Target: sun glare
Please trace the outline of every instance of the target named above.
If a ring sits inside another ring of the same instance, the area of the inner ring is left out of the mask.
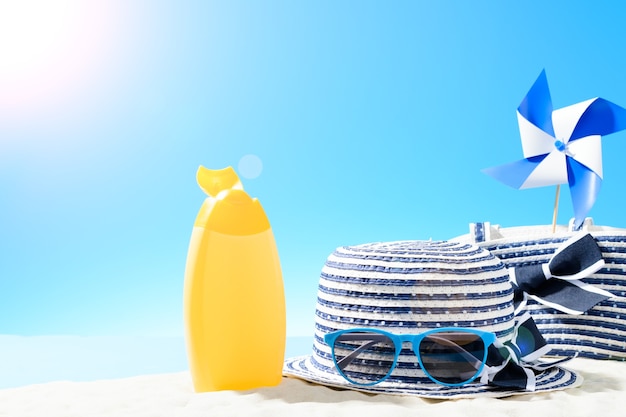
[[[34,109],[57,104],[98,70],[98,65],[104,59],[103,52],[110,48],[111,7],[104,1],[54,0],[0,0],[0,110],[4,119],[8,116],[17,117]]]

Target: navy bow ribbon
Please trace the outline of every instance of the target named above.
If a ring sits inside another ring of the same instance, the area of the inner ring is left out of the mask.
[[[597,304],[613,296],[610,292],[603,290],[581,281],[581,279],[594,273],[604,266],[604,262],[600,248],[594,238],[588,233],[580,233],[567,240],[557,250],[548,263],[520,266],[508,269],[514,290],[515,313],[519,314],[524,308],[529,297],[540,303],[568,314],[582,314]]]
[[[541,334],[530,314],[526,313],[516,319],[513,337],[509,341],[503,342],[498,341],[489,347],[486,364],[481,377],[482,383],[509,389],[520,389],[530,391],[534,391],[536,387],[536,374],[573,358],[571,357],[560,358],[552,361],[543,361],[539,358],[548,353],[551,349]]]

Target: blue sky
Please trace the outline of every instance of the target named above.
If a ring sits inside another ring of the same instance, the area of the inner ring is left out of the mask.
[[[25,6],[0,5],[0,45],[4,66],[0,67],[0,334],[182,336],[182,289],[186,253],[193,222],[204,196],[194,180],[197,167],[237,167],[244,156],[255,155],[262,163],[261,175],[244,180],[244,187],[263,204],[271,222],[281,258],[288,306],[288,336],[312,335],[318,275],[326,257],[336,246],[397,239],[445,239],[466,233],[471,221],[489,221],[507,226],[551,223],[554,188],[514,191],[482,173],[480,169],[522,158],[515,110],[542,69],[546,70],[555,109],[598,96],[626,107],[623,11],[620,6],[586,2],[408,1],[97,1],[88,7],[75,0],[47,2],[24,0]],[[604,184],[591,214],[597,224],[625,227],[621,194],[626,173],[626,132],[603,138]],[[562,192],[558,223],[565,224],[573,214],[568,193]]]

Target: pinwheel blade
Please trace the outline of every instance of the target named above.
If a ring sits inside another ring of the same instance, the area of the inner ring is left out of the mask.
[[[518,118],[518,122],[524,158],[528,158],[549,153],[555,149],[555,139],[552,135],[547,133],[528,120],[518,111],[517,114]]]
[[[597,135],[589,136],[568,143],[567,147],[572,159],[583,165],[592,171],[602,179],[603,175],[602,160],[601,136]]]
[[[508,186],[518,189],[523,189],[540,187],[567,183],[568,179],[566,165],[566,156],[559,152],[551,152],[551,153],[528,158],[497,166],[484,169],[481,171]]]
[[[552,116],[554,131],[554,136],[553,140],[559,140],[566,144],[572,142],[573,138],[573,134],[581,118],[589,108],[595,99],[591,99],[586,101],[567,106],[553,111]]]
[[[611,102],[601,98],[592,99],[586,110],[581,116],[571,136],[570,140],[574,140],[592,135],[596,135],[605,136],[626,129],[626,109],[623,108]]]
[[[497,180],[513,188],[518,189],[526,188],[525,183],[528,179],[544,160],[548,156],[547,154],[534,157],[528,158],[497,166],[484,169],[481,171]]]
[[[562,184],[564,184],[568,182],[566,163],[566,155],[557,151],[553,151],[545,156],[535,169],[526,179],[520,189],[534,188]]]
[[[527,94],[518,108],[518,112],[527,120],[538,128],[550,135],[554,136],[552,121],[552,116],[553,108],[545,70],[543,70]]]
[[[481,171],[506,185],[519,190],[523,185],[527,178],[536,168],[545,156],[525,159],[497,166],[484,169]]]
[[[589,169],[572,158],[568,158],[567,163],[570,193],[574,210],[574,229],[578,231],[588,213],[595,202],[600,189],[602,180],[601,177]]]

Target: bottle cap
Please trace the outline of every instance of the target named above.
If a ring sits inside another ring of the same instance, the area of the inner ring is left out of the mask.
[[[223,169],[215,170],[208,169],[202,166],[200,166],[197,171],[196,177],[198,185],[208,195],[215,198],[222,190],[237,189],[243,190],[243,187],[239,178],[233,168],[229,166]]]
[[[195,226],[225,234],[242,236],[259,233],[269,229],[270,224],[263,208],[258,200],[249,196],[244,190],[238,177],[232,167],[219,170],[210,170],[201,166],[197,173],[197,180],[199,185],[208,196],[201,208],[195,222]]]

